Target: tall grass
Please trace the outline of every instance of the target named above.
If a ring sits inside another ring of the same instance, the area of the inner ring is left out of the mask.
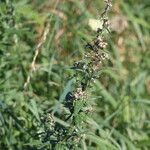
[[[70,122],[64,122],[65,115],[70,113],[68,109],[64,108],[64,101],[67,93],[71,90],[72,86],[73,80],[69,80],[74,73],[70,68],[74,62],[81,59],[85,51],[84,46],[94,35],[92,30],[88,25],[88,19],[97,17],[101,13],[104,7],[104,3],[98,0],[90,1],[91,0],[49,1],[8,0],[5,2],[0,2],[0,89],[0,149],[8,150],[19,149],[52,149],[51,140],[55,141],[55,136],[51,137],[49,132],[43,136],[42,132],[53,130],[55,122],[62,127],[66,128],[70,126]],[[107,48],[110,58],[103,68],[99,78],[94,83],[90,90],[87,101],[90,102],[93,108],[93,112],[86,115],[83,114],[76,117],[76,121],[79,127],[82,127],[83,134],[77,135],[80,138],[71,139],[67,144],[65,138],[61,140],[61,144],[56,144],[56,149],[67,149],[71,144],[75,145],[75,149],[79,149],[90,150],[99,149],[142,150],[148,150],[150,147],[149,131],[150,79],[150,68],[149,33],[149,0],[140,1],[128,0],[126,1],[113,1],[113,7],[111,13],[111,20],[115,20],[113,31],[107,38],[110,44]],[[49,31],[39,53],[36,58],[35,67],[32,73],[30,82],[25,90],[23,86],[32,70],[31,64],[35,55],[35,52],[45,30],[45,25],[48,21],[50,25]],[[74,128],[70,128],[68,133],[73,133]],[[78,104],[77,109],[83,104]],[[122,24],[117,20],[122,20]],[[59,128],[55,126],[55,131]]]

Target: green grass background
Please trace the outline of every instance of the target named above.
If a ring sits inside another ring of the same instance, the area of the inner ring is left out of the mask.
[[[103,0],[35,0],[13,0],[11,2],[14,8],[13,14],[8,14],[6,5],[0,1],[0,80],[0,150],[48,149],[47,145],[31,138],[29,134],[36,133],[40,128],[40,116],[53,110],[57,111],[59,104],[58,99],[62,98],[68,82],[70,73],[68,69],[72,65],[75,60],[79,60],[85,52],[84,47],[86,40],[89,40],[94,33],[88,25],[89,18],[97,18],[104,7]],[[114,32],[108,37],[109,45],[107,49],[110,56],[111,63],[107,64],[99,78],[93,85],[89,101],[94,104],[95,110],[92,115],[88,118],[90,134],[86,137],[96,145],[91,145],[83,141],[81,146],[76,149],[93,150],[108,150],[112,149],[125,150],[149,150],[150,148],[150,71],[150,52],[149,48],[150,38],[150,4],[149,0],[113,0],[113,8],[110,14],[110,18],[121,15],[125,16],[128,22],[128,27],[120,33]],[[34,54],[35,49],[39,41],[42,32],[44,28],[45,21],[50,22],[50,31],[37,59],[36,66],[36,70],[33,75],[27,90],[23,91],[23,86],[29,73],[30,67]],[[94,134],[94,130],[99,130],[99,135]],[[16,22],[13,25],[12,21]]]

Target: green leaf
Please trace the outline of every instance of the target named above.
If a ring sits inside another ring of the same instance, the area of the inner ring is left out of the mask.
[[[103,139],[95,135],[89,134],[87,136],[89,140],[90,140],[94,143],[101,147],[102,148],[108,150],[106,149],[113,150],[118,150],[115,146],[110,143],[112,142],[108,142],[107,139]]]
[[[30,110],[39,122],[40,122],[39,111],[35,100],[31,99],[31,101],[30,105],[27,105]]]
[[[64,89],[64,90],[59,99],[60,102],[62,102],[65,98],[68,92],[71,92],[73,87],[72,87],[74,80],[75,79],[70,79],[72,80],[69,80],[65,88]]]

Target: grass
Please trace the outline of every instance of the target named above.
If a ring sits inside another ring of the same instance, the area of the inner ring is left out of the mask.
[[[44,130],[43,124],[40,118],[43,116],[47,116],[50,111],[62,114],[62,104],[59,102],[64,101],[66,93],[70,90],[72,83],[70,79],[72,72],[69,68],[75,61],[80,59],[85,51],[84,46],[87,40],[91,39],[93,32],[88,25],[89,18],[96,18],[98,14],[97,10],[101,12],[104,6],[103,2],[96,0],[92,1],[88,0],[84,1],[75,0],[61,1],[53,1],[44,0],[46,1],[13,0],[13,2],[4,3],[0,2],[0,24],[1,28],[0,35],[0,125],[0,149],[8,150],[19,149],[51,149],[49,142],[42,142],[35,134]],[[77,119],[77,123],[84,121],[86,125],[83,125],[86,133],[85,137],[82,138],[81,143],[76,149],[93,150],[97,149],[108,150],[148,150],[150,147],[150,123],[149,119],[150,101],[150,59],[149,42],[150,38],[149,11],[149,0],[138,0],[116,1],[113,1],[113,9],[111,13],[111,18],[121,15],[125,16],[129,26],[119,33],[117,28],[108,38],[109,42],[108,52],[111,57],[105,68],[103,69],[99,79],[97,79],[90,91],[90,95],[88,100],[93,105],[95,111],[89,116],[80,115]],[[31,80],[26,90],[22,89],[24,84],[30,71],[30,67],[36,47],[40,41],[42,33],[45,28],[45,22],[50,23],[50,30],[37,58],[35,66],[36,70],[32,75]],[[55,118],[55,120],[64,126],[70,126],[67,122],[62,121],[61,119]],[[62,145],[57,145],[56,149],[67,149]],[[49,127],[45,121],[44,124]]]

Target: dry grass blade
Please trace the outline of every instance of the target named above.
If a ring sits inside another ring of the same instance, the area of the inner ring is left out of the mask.
[[[26,89],[31,80],[32,75],[35,70],[35,66],[37,58],[42,48],[42,47],[46,40],[48,33],[49,33],[50,25],[51,24],[47,23],[44,31],[41,39],[36,48],[35,52],[31,65],[31,69],[26,81],[24,85],[24,89]]]

